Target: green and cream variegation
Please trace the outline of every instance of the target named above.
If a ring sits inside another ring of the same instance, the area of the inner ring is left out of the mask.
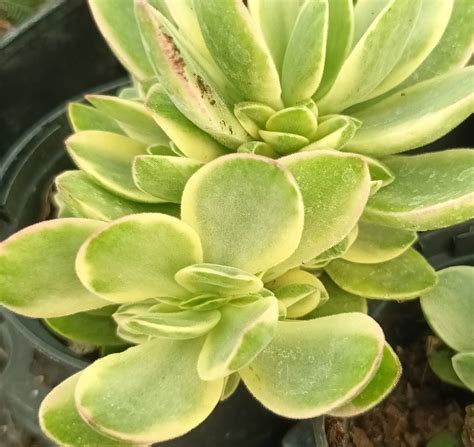
[[[339,416],[355,416],[377,405],[397,383],[401,369],[396,355],[386,343],[381,329],[367,313],[367,299],[406,300],[420,297],[430,325],[446,345],[429,359],[450,381],[472,388],[473,357],[463,313],[442,300],[463,292],[463,281],[473,280],[465,271],[437,275],[424,258],[411,248],[419,231],[448,227],[474,217],[474,151],[465,148],[421,155],[397,155],[429,143],[451,131],[474,111],[474,69],[468,65],[474,46],[474,6],[470,0],[247,0],[88,0],[94,18],[111,49],[130,74],[130,84],[113,95],[86,95],[87,103],[71,103],[68,116],[74,133],[66,141],[67,150],[78,169],[57,176],[55,200],[59,219],[25,229],[0,244],[0,304],[25,316],[46,319],[47,326],[62,338],[121,352],[100,359],[56,388],[43,402],[39,418],[44,432],[57,444],[78,447],[105,445],[141,446],[178,437],[200,424],[219,402],[233,394],[241,379],[253,395],[270,410],[289,418],[308,418],[327,413]],[[457,286],[446,286],[454,277]],[[60,415],[68,419],[61,427]]]

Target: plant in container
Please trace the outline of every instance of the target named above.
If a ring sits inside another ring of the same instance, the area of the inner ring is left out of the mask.
[[[73,103],[69,113],[76,133],[67,140],[68,152],[81,171],[68,171],[56,179],[60,219],[31,226],[3,242],[0,254],[0,301],[8,308],[29,317],[46,318],[48,326],[64,336],[104,344],[102,337],[137,345],[120,353],[108,355],[59,385],[43,402],[40,419],[45,433],[61,445],[145,445],[183,435],[205,419],[221,399],[230,396],[241,379],[256,398],[275,413],[291,418],[308,418],[327,413],[349,417],[371,409],[389,393],[399,378],[400,364],[378,325],[367,314],[366,298],[407,301],[433,289],[438,277],[423,257],[411,248],[418,231],[448,226],[473,217],[472,188],[473,153],[468,148],[415,156],[393,155],[435,140],[464,120],[473,110],[472,67],[464,68],[472,47],[472,30],[463,21],[474,13],[471,3],[460,1],[358,1],[355,11],[351,1],[249,1],[249,10],[237,0],[130,1],[90,0],[91,9],[104,36],[133,77],[134,86],[123,90],[118,97],[90,95],[93,107]],[[459,51],[445,52],[454,44]]]

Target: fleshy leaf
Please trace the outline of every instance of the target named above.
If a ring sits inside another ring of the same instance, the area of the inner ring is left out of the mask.
[[[474,392],[474,352],[463,352],[455,355],[452,359],[454,369],[461,380],[470,391]]]
[[[129,72],[142,81],[154,77],[154,72],[145,52],[135,18],[134,9],[134,2],[131,0],[118,0],[114,2],[110,2],[110,0],[89,0],[89,5],[95,20],[101,32],[116,56]]]
[[[280,154],[273,149],[269,144],[259,141],[248,142],[243,144],[239,147],[237,152],[264,156],[269,158],[276,159],[280,157]]]
[[[433,77],[444,74],[461,67],[465,66],[468,62],[474,50],[474,34],[472,28],[472,24],[474,21],[474,3],[470,0],[454,0],[452,12],[450,16],[448,25],[438,44],[423,63],[402,85],[402,87],[407,87]]]
[[[323,303],[311,313],[305,316],[305,319],[310,319],[345,313],[355,312],[364,313],[368,312],[367,300],[360,296],[352,294],[340,288],[334,283],[328,275],[323,274],[320,278],[327,291],[329,298],[325,303]]]
[[[394,176],[388,167],[378,160],[376,159],[361,155],[359,156],[368,164],[371,180],[371,188],[370,195],[372,196],[378,192],[381,188],[386,186],[394,181]]]
[[[343,64],[333,85],[327,94],[318,101],[318,106],[324,114],[338,112],[343,110],[366,99],[370,94],[386,77],[396,65],[398,60],[403,54],[420,10],[422,0],[392,0],[375,19],[361,38]]]
[[[427,354],[429,364],[432,370],[442,381],[458,387],[464,388],[465,386],[456,373],[453,367],[452,358],[455,352],[449,348],[444,347],[438,348],[429,346]]]
[[[106,306],[110,303],[89,292],[80,282],[74,269],[74,260],[79,249],[85,240],[104,225],[102,222],[86,219],[68,218],[43,222],[29,227],[15,234],[0,244],[0,301],[2,305],[22,315],[35,318],[59,317]]]
[[[253,138],[260,138],[259,130],[264,129],[268,120],[276,111],[267,105],[255,102],[242,102],[234,105],[234,113],[242,126]]]
[[[149,444],[174,438],[184,434],[200,424],[212,411],[219,401],[223,387],[223,380],[203,381],[199,378],[196,369],[197,358],[202,346],[202,339],[179,341],[180,340],[157,339],[129,349],[122,353],[110,355],[97,361],[83,372],[76,387],[75,398],[79,412],[86,422],[102,433],[124,441]]]
[[[64,381],[53,389],[42,402],[39,411],[39,420],[42,431],[53,441],[59,445],[65,446],[84,447],[139,447],[139,444],[132,444],[114,440],[110,438],[103,436],[85,423],[79,414],[75,406],[74,395],[75,389],[81,373],[77,373]]]
[[[289,169],[296,179],[303,197],[305,212],[303,233],[300,243],[295,253],[283,264],[289,268],[283,268],[283,272],[313,258],[321,253],[337,244],[349,234],[356,224],[362,212],[368,197],[370,185],[369,171],[365,163],[356,157],[347,155],[334,151],[321,150],[292,155],[278,160]]]
[[[97,294],[113,302],[119,303],[136,301],[163,296],[181,297],[188,294],[174,279],[175,273],[187,265],[194,264],[202,261],[202,251],[199,237],[189,226],[177,219],[163,214],[148,213],[128,216],[113,222],[92,237],[82,246],[77,258],[76,267],[78,275],[84,285]]]
[[[340,149],[346,145],[354,136],[361,125],[360,121],[348,116],[342,115],[327,115],[321,119],[316,133],[313,138],[314,141],[310,144],[302,149],[302,152],[320,149]]]
[[[405,251],[416,241],[417,237],[416,232],[389,227],[361,220],[358,225],[359,229],[358,237],[346,253],[342,255],[342,258],[350,262],[368,264],[372,264],[384,262],[394,258],[400,255]]]
[[[148,145],[155,144],[167,144],[169,139],[153,118],[151,112],[142,104],[136,101],[126,100],[112,96],[96,95],[88,95],[86,99],[91,103],[100,111],[117,121],[120,127],[124,130],[127,135],[136,140]]]
[[[222,144],[228,147],[235,148],[248,139],[245,132],[225,102],[215,89],[207,75],[189,53],[183,37],[171,23],[158,11],[144,1],[136,1],[136,15],[140,30],[150,59],[158,75],[160,82],[177,108],[191,121]]]
[[[340,0],[336,1],[328,1],[329,10],[327,42],[323,76],[318,89],[314,98],[320,98],[330,89],[351,47],[354,28],[354,23],[353,4],[352,0]]]
[[[83,343],[98,346],[113,346],[124,345],[124,341],[116,335],[117,326],[110,315],[96,315],[90,312],[82,312],[67,316],[47,319],[44,321],[50,329],[60,336],[78,343]],[[112,306],[112,309],[116,309],[116,306]]]
[[[330,415],[339,417],[353,417],[369,410],[380,403],[393,389],[397,384],[401,374],[402,368],[399,360],[396,354],[390,346],[386,342],[381,363],[375,375],[366,387],[362,391],[361,393],[348,403],[331,411]]]
[[[437,281],[437,277],[434,271],[424,258],[413,249],[408,249],[401,255],[386,262],[375,264],[364,264],[354,263],[340,259],[335,260],[325,268],[331,278],[338,286],[351,293],[373,299],[402,300],[415,298],[428,291],[434,287]]]
[[[229,304],[220,309],[221,319],[217,325],[207,336],[200,354],[197,366],[199,376],[204,380],[212,380],[224,377],[247,366],[270,342],[275,334],[278,318],[278,302],[273,296],[254,300],[251,304],[237,305]]]
[[[192,226],[201,237],[205,262],[224,265],[241,269],[253,274],[261,272],[286,259],[295,249],[299,242],[303,224],[303,203],[295,181],[288,171],[274,161],[261,157],[243,154],[236,154],[223,157],[206,165],[193,175],[187,184],[182,197],[182,220]]]
[[[180,203],[183,190],[190,177],[202,166],[201,162],[191,159],[173,156],[142,155],[135,158],[133,165],[133,176],[137,187],[143,191],[158,198],[163,201],[176,203]]]
[[[318,416],[340,406],[355,397],[369,382],[375,373],[380,363],[384,346],[383,332],[376,322],[366,315],[355,313],[338,315],[307,321],[279,322],[276,336],[267,348],[246,368],[239,372],[249,391],[266,407],[281,416],[300,419]]]
[[[472,292],[474,285],[474,266],[455,266],[443,270],[438,273],[439,282],[435,288],[421,296],[420,302],[426,319],[433,330],[447,345],[457,351],[474,351],[474,332],[472,328],[472,317],[474,313],[474,296]]]
[[[408,42],[405,50],[392,71],[376,88],[369,97],[376,97],[390,90],[398,85],[412,74],[430,54],[439,42],[447,26],[453,7],[453,0],[424,0],[421,5],[421,9]]]
[[[237,389],[240,383],[240,375],[237,373],[232,373],[232,374],[226,377],[224,381],[224,386],[221,398],[220,400],[223,401],[229,398]]]
[[[299,135],[311,139],[316,132],[318,123],[316,118],[312,112],[307,107],[301,106],[296,106],[294,107],[289,107],[273,114],[266,123],[266,130],[270,131],[287,133]]]
[[[78,132],[88,130],[96,130],[110,132],[124,135],[124,131],[119,126],[114,119],[111,118],[102,112],[90,106],[80,103],[70,103],[68,109],[68,116],[72,127],[75,132]]]
[[[385,225],[416,231],[433,229],[445,227],[459,223],[474,217],[474,151],[467,149],[457,149],[434,153],[412,156],[399,156],[386,158],[382,161],[394,174],[395,180],[376,194],[369,200],[364,215],[365,219]]]
[[[114,194],[103,188],[98,184],[92,180],[92,178],[82,171],[67,171],[56,177],[55,184],[62,201],[62,206],[69,206],[76,210],[82,217],[106,221],[114,220],[127,215],[148,212],[159,212],[177,217],[180,211],[178,206],[173,204],[153,204],[141,203],[128,200]]]
[[[160,200],[138,189],[133,182],[132,171],[132,165],[134,157],[146,153],[146,146],[127,137],[107,132],[95,131],[84,131],[72,135],[66,141],[68,152],[77,166],[91,176],[105,188],[127,199],[139,202],[152,203],[158,203]]]
[[[194,0],[197,15],[206,44],[212,56],[224,74],[241,93],[244,100],[261,102],[278,109],[281,104],[281,90],[278,73],[265,43],[255,24],[252,20],[245,5],[235,0]]]
[[[253,19],[258,25],[262,33],[266,43],[270,51],[278,71],[281,72],[285,55],[290,37],[302,6],[306,0],[279,1],[269,0],[248,0],[247,4]]]
[[[283,155],[287,155],[296,152],[309,144],[309,139],[305,137],[298,135],[289,133],[279,132],[275,132],[263,130],[258,132],[263,140],[274,148],[279,154]]]
[[[170,146],[161,144],[156,144],[158,145],[151,145],[146,148],[146,150],[147,154],[151,155],[172,156],[181,156],[178,154],[176,154]]]
[[[220,294],[228,296],[230,295],[256,293],[260,291],[263,287],[263,282],[257,277],[237,268],[220,265],[210,264],[196,264],[185,268],[176,273],[175,278],[177,282],[191,292],[196,293],[207,293]]]
[[[158,85],[151,88],[147,97],[146,105],[154,112],[154,118],[160,126],[181,151],[188,157],[203,162],[208,162],[215,158],[227,153],[227,149],[194,124],[179,111],[170,99],[161,86]]]
[[[425,145],[443,136],[467,118],[474,110],[474,92],[472,88],[474,80],[474,67],[467,67],[445,75],[430,79],[395,93],[377,102],[356,110],[351,114],[363,123],[354,138],[345,146],[344,150],[376,156],[394,154]],[[438,93],[433,97],[433,91]]]
[[[305,3],[302,7],[291,34],[285,54],[281,77],[282,87],[282,94],[285,104],[292,105],[302,100],[312,97],[316,91],[322,79],[325,62],[329,17],[329,8],[327,0],[318,0]]]
[[[119,311],[114,314],[114,318],[118,325],[125,331],[144,335],[155,338],[160,337],[183,340],[196,338],[206,334],[217,325],[221,317],[220,313],[215,310],[198,312],[193,310],[185,310],[176,312],[172,311],[161,311],[158,307],[156,310],[152,309],[145,313],[132,316],[128,316],[126,312],[123,314]]]
[[[287,310],[286,318],[299,318],[304,316],[315,309],[321,303],[327,301],[328,296],[323,284],[314,275],[299,269],[293,269],[266,285],[266,287],[274,291],[275,296],[284,304]]]

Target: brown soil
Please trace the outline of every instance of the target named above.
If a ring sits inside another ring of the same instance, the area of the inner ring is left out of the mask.
[[[463,391],[443,383],[430,371],[425,352],[426,337],[421,337],[404,348],[398,347],[397,351],[404,369],[400,382],[395,390],[388,398],[372,411],[351,420],[328,418],[326,424],[327,433],[330,447],[425,447],[436,433],[451,432],[464,441],[458,445],[469,447],[474,446],[474,398]]]

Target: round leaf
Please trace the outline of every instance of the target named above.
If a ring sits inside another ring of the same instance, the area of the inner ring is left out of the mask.
[[[463,352],[455,355],[452,359],[453,366],[458,376],[470,391],[474,392],[474,352]]]
[[[303,204],[296,184],[292,176],[280,165],[268,159],[251,155],[237,154],[223,157],[208,164],[191,177],[184,191],[182,201],[182,220],[192,226],[201,237],[205,262],[235,267],[253,274],[264,271],[291,255],[299,242],[303,224]]]
[[[148,444],[168,440],[184,434],[203,422],[218,403],[223,389],[223,380],[202,382],[196,371],[197,358],[202,346],[202,339],[180,341],[165,339],[157,339],[129,349],[122,353],[110,355],[97,361],[83,372],[76,387],[75,398],[79,412],[86,422],[102,433],[124,441]]]
[[[84,285],[97,294],[113,302],[123,303],[163,296],[180,297],[189,294],[173,279],[176,272],[188,265],[202,262],[202,252],[199,238],[189,226],[175,218],[161,214],[148,213],[128,216],[111,223],[88,240],[82,247],[77,257],[76,266],[78,274]]]
[[[415,298],[428,291],[434,287],[437,281],[437,277],[434,271],[425,259],[413,249],[409,249],[401,255],[383,263],[375,264],[358,264],[339,259],[333,261],[326,267],[326,271],[334,282],[343,289],[351,293],[373,299],[389,299],[403,300]]]
[[[244,382],[252,394],[265,406],[272,411],[285,417],[301,419],[318,416],[340,406],[355,397],[370,381],[380,364],[384,347],[384,338],[382,330],[375,321],[366,315],[354,313],[337,315],[308,321],[279,322],[276,336],[270,344],[252,363],[249,367],[239,371]]]
[[[74,268],[74,263],[78,250],[87,238],[104,226],[102,222],[86,219],[68,218],[43,222],[22,230],[0,244],[0,301],[2,305],[20,314],[36,318],[57,317],[106,306],[110,303],[89,292],[80,282]]]

